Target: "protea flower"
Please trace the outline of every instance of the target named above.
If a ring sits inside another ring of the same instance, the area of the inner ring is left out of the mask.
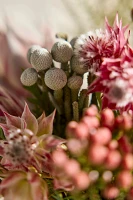
[[[2,124],[2,122],[0,125],[3,129],[6,140],[1,140],[0,143],[0,153],[2,157],[1,164],[7,169],[11,169],[16,170],[14,169],[28,170],[28,168],[33,167],[40,172],[41,171],[49,172],[51,170],[52,166],[52,161],[50,153],[51,150],[55,148],[63,142],[64,142],[64,140],[56,138],[55,137],[51,135],[53,130],[53,123],[55,112],[55,111],[50,115],[46,117],[44,113],[37,120],[35,117],[30,111],[27,104],[26,104],[23,112],[21,118],[19,117],[13,116],[5,112],[4,113],[4,114],[6,118],[6,124]]]
[[[46,182],[36,173],[34,172],[30,172],[26,173],[21,171],[15,171],[6,174],[6,178],[2,180],[1,184],[0,185],[0,193],[4,198],[4,200],[14,199],[15,200],[37,200],[35,199],[42,200],[48,200],[48,191]]]
[[[80,61],[87,67],[90,72],[94,72],[99,71],[99,68],[102,62],[103,58],[107,57],[110,58],[116,58],[120,57],[121,54],[125,45],[127,45],[128,41],[128,36],[127,39],[124,35],[125,32],[127,28],[127,25],[126,27],[122,27],[122,21],[119,22],[118,18],[118,14],[117,14],[115,19],[114,24],[112,27],[110,26],[107,19],[105,19],[105,28],[104,30],[98,29],[94,32],[91,31],[86,34],[81,35],[76,41],[75,48],[75,53],[79,58]]]
[[[98,76],[95,81],[91,84],[89,88],[89,92],[96,92],[98,91],[103,93],[102,104],[102,108],[108,107],[113,109],[117,109],[121,111],[129,110],[133,110],[133,103],[132,105],[133,99],[133,67],[132,69],[133,63],[133,50],[129,47],[130,48],[126,48],[123,54],[122,58],[116,59],[105,58],[104,61],[100,67],[100,72],[96,74],[98,75]]]

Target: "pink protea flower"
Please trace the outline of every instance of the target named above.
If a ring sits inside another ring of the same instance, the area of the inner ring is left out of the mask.
[[[122,27],[122,21],[119,22],[118,18],[118,14],[117,14],[115,19],[113,27],[110,26],[107,19],[105,19],[105,30],[98,29],[94,32],[91,31],[86,34],[81,35],[76,41],[75,48],[75,53],[79,58],[79,59],[84,65],[88,67],[88,69],[90,72],[94,72],[98,71],[104,57],[113,58],[118,58],[121,54],[125,45],[127,45],[128,41],[128,36],[127,39],[124,35],[125,32],[127,28],[127,25],[126,27]]]
[[[55,111],[50,115],[46,117],[44,113],[37,120],[35,117],[30,111],[27,104],[26,104],[23,112],[21,118],[10,115],[8,113],[4,112],[4,114],[6,118],[6,124],[4,124],[0,123],[0,125],[3,129],[6,140],[1,140],[0,143],[0,153],[2,157],[1,164],[7,169],[17,169],[28,170],[29,167],[34,167],[39,171],[43,171],[48,172],[51,170],[52,166],[51,162],[52,162],[50,151],[58,146],[64,142],[64,140],[62,139],[55,138],[55,137],[51,135],[53,130],[53,123],[55,112]]]
[[[4,200],[14,199],[15,200],[36,200],[34,199],[43,200],[48,200],[48,190],[46,182],[36,173],[34,172],[30,172],[26,173],[21,171],[16,171],[12,172],[8,172],[5,177],[0,184],[0,193],[4,198]]]
[[[102,104],[102,108],[108,107],[112,109],[117,109],[121,111],[124,111],[133,110],[133,103],[132,105],[133,99],[133,67],[132,69],[133,63],[133,50],[129,47],[123,51],[122,58],[117,59],[105,58],[101,66],[100,67],[100,72],[96,74],[99,76],[92,83],[89,87],[89,93],[92,92],[96,92],[98,91],[103,93]]]

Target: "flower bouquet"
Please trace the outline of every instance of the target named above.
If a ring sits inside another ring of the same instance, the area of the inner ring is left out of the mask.
[[[18,96],[5,88],[0,87],[0,117],[1,115],[0,130],[0,194],[2,199],[7,200],[106,200],[110,199],[121,200],[133,200],[133,49],[129,46],[128,39],[129,37],[128,26],[123,27],[122,23],[117,14],[113,26],[110,26],[105,17],[105,29],[100,29],[74,38],[69,42],[66,34],[60,33],[55,36],[59,39],[53,45],[50,51],[36,44],[30,47],[27,54],[27,58],[31,66],[23,70],[20,79],[25,91],[29,91],[25,101],[25,106],[23,106],[24,101],[21,96]],[[84,74],[87,74],[87,89],[82,89]]]

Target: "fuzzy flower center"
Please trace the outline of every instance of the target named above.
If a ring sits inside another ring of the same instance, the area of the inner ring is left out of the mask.
[[[22,131],[23,130],[18,129],[14,131],[12,131],[10,132],[10,136],[8,140],[8,141],[5,142],[6,146],[5,151],[5,153],[7,157],[13,164],[17,165],[29,163],[33,156],[34,150],[37,146],[38,144],[35,138],[35,137],[31,131],[26,129]]]

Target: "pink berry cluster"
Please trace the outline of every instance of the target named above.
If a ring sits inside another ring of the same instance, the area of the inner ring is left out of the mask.
[[[94,184],[100,194],[106,199],[114,199],[119,196],[122,190],[126,191],[129,200],[133,197],[132,190],[133,177],[132,173],[133,167],[133,158],[132,137],[131,139],[132,129],[133,125],[132,118],[129,114],[125,114],[119,115],[115,117],[113,111],[109,109],[105,109],[99,114],[96,106],[92,104],[92,106],[86,109],[82,118],[79,122],[71,121],[68,125],[66,129],[67,141],[67,150],[58,150],[54,151],[53,155],[53,159],[55,164],[55,172],[54,185],[56,189],[62,189],[73,192],[86,190],[89,196],[89,190]]]

